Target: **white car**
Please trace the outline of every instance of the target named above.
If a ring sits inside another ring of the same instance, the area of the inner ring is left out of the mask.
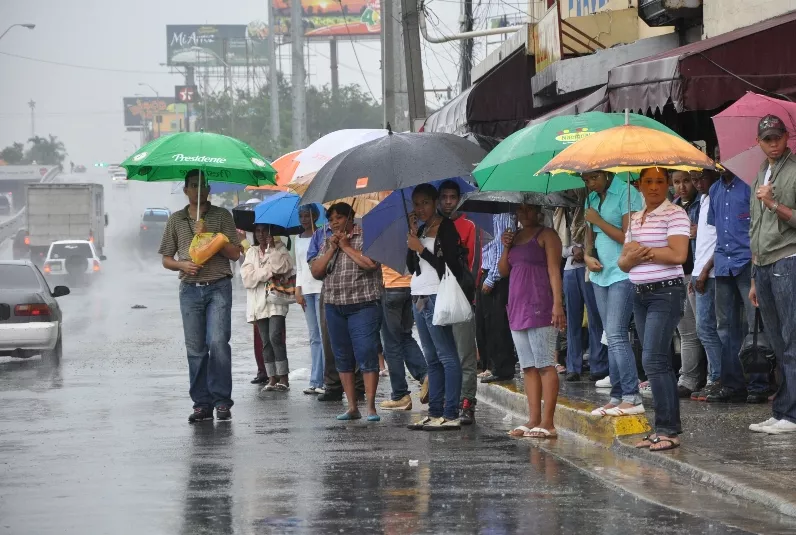
[[[27,358],[36,354],[42,354],[43,358],[60,360],[62,347],[61,336],[62,312],[55,298],[70,294],[69,288],[57,285],[52,291],[39,270],[29,261],[0,261],[0,356]]]
[[[47,256],[43,265],[44,274],[49,278],[68,277],[75,281],[96,276],[102,273],[102,263],[107,257],[97,254],[92,242],[85,240],[64,240],[53,242],[50,246]]]
[[[124,187],[128,186],[128,180],[127,176],[126,171],[122,170],[118,170],[112,174],[113,186],[119,186]]]

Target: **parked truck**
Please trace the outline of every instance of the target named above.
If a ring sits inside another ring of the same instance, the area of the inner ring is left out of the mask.
[[[105,228],[108,222],[105,211],[103,186],[99,184],[75,183],[37,183],[26,186],[26,207],[27,229],[31,260],[39,264],[43,263],[51,243],[63,240],[88,240],[92,242],[98,254],[102,256],[105,240]]]

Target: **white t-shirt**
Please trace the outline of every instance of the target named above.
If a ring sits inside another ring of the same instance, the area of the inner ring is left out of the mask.
[[[307,253],[312,238],[304,238],[296,235],[295,239],[296,243],[296,285],[301,287],[304,295],[318,294],[321,292],[323,281],[315,279],[312,275],[307,260]]]
[[[410,282],[411,294],[420,296],[433,295],[437,294],[440,281],[436,268],[431,265],[424,259],[418,255],[421,275],[413,274]],[[424,247],[433,253],[435,239],[431,236],[420,240]]]
[[[700,200],[700,209],[695,248],[693,277],[699,277],[709,260],[713,257],[717,241],[717,232],[715,226],[707,225],[707,219],[710,206],[710,200],[709,195],[703,195]],[[711,269],[708,277],[713,278],[715,269]]]

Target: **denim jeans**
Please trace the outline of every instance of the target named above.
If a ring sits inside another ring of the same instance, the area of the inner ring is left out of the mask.
[[[324,356],[321,336],[320,315],[320,294],[304,294],[306,304],[304,312],[305,316],[305,320],[308,328],[311,356],[311,363],[310,386],[314,388],[323,388],[324,384]]]
[[[362,373],[379,372],[378,347],[380,342],[379,335],[382,319],[381,303],[377,300],[357,304],[343,305],[325,304],[325,315],[331,344],[338,373],[348,372],[353,373],[358,366]]]
[[[705,284],[705,291],[701,294],[695,291],[695,311],[697,326],[697,333],[707,355],[708,371],[707,379],[713,382],[719,381],[721,376],[722,346],[717,327],[716,304],[715,296],[716,286],[714,278],[708,278]]]
[[[781,382],[773,402],[772,412],[774,417],[796,423],[796,309],[793,304],[796,287],[796,258],[785,258],[767,266],[755,267],[755,282],[759,306],[768,339],[772,345],[776,356]]]
[[[381,331],[385,359],[387,363],[392,392],[391,399],[395,402],[410,394],[406,379],[406,368],[415,380],[422,382],[427,374],[427,365],[422,352],[412,334],[413,319],[411,293],[409,287],[399,289],[388,289],[383,293],[382,304],[384,316]]]
[[[432,295],[428,298],[422,311],[418,311],[416,304],[412,308],[428,368],[429,390],[429,416],[434,418],[443,417],[447,419],[457,419],[459,412],[459,404],[462,382],[461,364],[458,356],[451,326],[439,326],[433,325],[433,317],[436,295]]]
[[[746,385],[739,355],[744,339],[754,326],[755,311],[748,297],[751,285],[751,262],[735,275],[725,276],[719,276],[715,277],[716,291],[716,312],[718,327],[718,333],[722,346],[721,375],[721,385],[735,391],[764,392],[769,389],[769,379],[767,374],[750,374],[748,386]]]
[[[596,301],[608,342],[609,373],[612,386],[611,393],[611,403],[618,404],[622,401],[639,405],[642,401],[638,388],[638,373],[629,335],[629,328],[632,314],[635,291],[634,285],[628,279],[603,287],[592,283]]]
[[[585,281],[585,267],[564,271],[563,282],[564,297],[567,316],[567,357],[566,366],[569,373],[582,373],[583,357],[582,326],[583,318],[583,309],[585,304],[588,320],[589,346],[589,362],[591,374],[596,375],[607,375],[609,371],[607,347],[601,343],[603,327],[596,301],[592,283]]]
[[[231,334],[232,282],[228,277],[206,286],[197,286],[184,283],[180,284],[179,295],[185,342],[189,367],[190,393],[195,408],[208,408],[222,406],[231,407],[233,403],[232,399],[231,348],[229,343]]]
[[[673,334],[683,314],[684,307],[685,287],[671,287],[641,294],[635,294],[634,305],[634,315],[636,327],[643,344],[642,360],[644,369],[649,381],[652,392],[655,415],[654,429],[657,434],[672,436],[682,432],[677,381],[670,350]]]

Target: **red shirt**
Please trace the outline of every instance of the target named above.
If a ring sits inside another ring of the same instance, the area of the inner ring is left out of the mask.
[[[472,271],[473,267],[475,247],[476,229],[475,224],[466,217],[466,215],[462,214],[453,221],[453,222],[460,237],[461,243],[468,251],[468,268]]]

